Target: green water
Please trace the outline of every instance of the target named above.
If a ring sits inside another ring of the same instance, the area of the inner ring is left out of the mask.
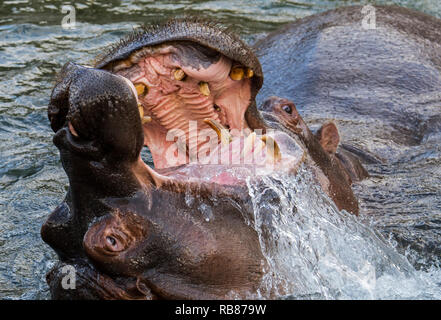
[[[441,18],[441,4],[440,0],[362,1],[265,1],[258,0],[232,1],[71,1],[33,1],[11,0],[2,2],[0,6],[0,298],[25,299],[47,299],[49,295],[44,276],[55,260],[55,253],[39,238],[40,227],[49,213],[63,198],[67,188],[67,179],[61,167],[56,148],[51,144],[52,133],[48,124],[46,109],[55,74],[66,61],[73,61],[86,64],[105,48],[142,23],[150,23],[181,15],[196,15],[210,20],[215,19],[229,26],[250,43],[281,26],[296,19],[337,7],[361,3],[398,4],[419,10]],[[70,30],[62,29],[61,22],[64,15],[60,7],[73,3],[76,9],[76,28]]]

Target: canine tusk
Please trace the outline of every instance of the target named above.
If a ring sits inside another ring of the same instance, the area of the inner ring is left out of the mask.
[[[265,135],[261,137],[261,141],[265,142],[267,149],[267,154],[273,162],[274,163],[275,163],[281,160],[282,156],[280,150],[280,149],[277,143],[271,136]]]
[[[245,138],[243,150],[241,154],[241,158],[245,158],[246,155],[253,149],[256,137],[256,133],[254,132],[250,133],[246,139]]]
[[[223,145],[228,145],[232,142],[232,137],[228,130],[221,124],[217,121],[212,119],[205,119],[204,122],[210,126],[217,134],[220,140]]]
[[[142,119],[142,124],[149,123],[153,120],[152,119],[150,116],[144,116]]]

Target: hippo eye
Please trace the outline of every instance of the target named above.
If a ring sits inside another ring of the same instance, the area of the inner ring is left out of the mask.
[[[284,105],[280,108],[282,108],[282,110],[289,114],[293,113],[292,112],[292,110],[291,106],[287,105]]]
[[[221,110],[221,108],[217,105],[215,103],[213,107],[216,112],[220,112]]]
[[[112,236],[108,236],[107,235],[106,240],[108,243],[109,244],[112,246],[116,246],[116,242],[115,238],[111,237]]]

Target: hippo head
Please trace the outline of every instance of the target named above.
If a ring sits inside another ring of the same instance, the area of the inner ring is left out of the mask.
[[[55,133],[53,141],[60,151],[61,161],[69,179],[69,189],[65,199],[51,214],[42,228],[42,237],[58,254],[60,261],[47,275],[52,297],[62,299],[160,299],[164,298],[199,299],[257,297],[262,279],[268,269],[253,222],[252,208],[247,183],[275,171],[292,174],[304,160],[306,151],[299,141],[282,131],[271,132],[256,109],[255,97],[263,82],[261,66],[251,50],[238,38],[216,25],[189,20],[176,20],[161,26],[136,32],[98,59],[94,68],[68,63],[62,68],[52,93],[48,111],[51,126]],[[75,268],[75,286],[66,288],[63,284],[67,264]],[[148,146],[154,165],[147,165],[141,158],[142,146]]]
[[[314,134],[310,129],[297,110],[294,102],[284,98],[273,96],[266,99],[262,106],[262,111],[267,122],[282,129],[297,137],[307,151],[309,161],[312,161],[311,168],[315,173],[318,181],[322,188],[333,201],[340,210],[346,210],[354,214],[358,215],[359,211],[358,202],[353,193],[351,186],[353,182],[361,181],[369,176],[362,164],[359,157],[354,153],[345,149],[340,143],[340,135],[337,127],[335,123],[331,121],[326,121]]]

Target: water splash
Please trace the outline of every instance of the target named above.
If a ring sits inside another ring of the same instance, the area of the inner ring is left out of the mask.
[[[248,218],[248,223],[254,227],[258,234],[261,247],[269,265],[269,269],[261,284],[261,293],[272,293],[277,296],[292,299],[441,299],[441,272],[438,267],[427,271],[416,271],[406,258],[389,245],[376,230],[365,224],[358,218],[344,211],[339,211],[317,184],[310,172],[302,168],[296,177],[276,175],[264,177],[258,182],[248,179],[247,183],[254,210],[253,217]]]

